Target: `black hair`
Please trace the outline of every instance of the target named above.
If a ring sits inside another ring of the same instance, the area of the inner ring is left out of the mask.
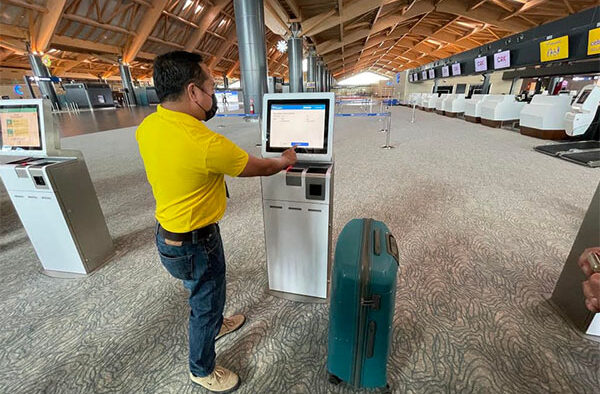
[[[183,51],[174,51],[159,56],[155,58],[153,66],[153,78],[158,97],[161,103],[167,101],[173,101],[179,99],[184,92],[186,87],[189,83],[194,82],[200,87],[208,77],[199,65],[203,59],[201,55]]]

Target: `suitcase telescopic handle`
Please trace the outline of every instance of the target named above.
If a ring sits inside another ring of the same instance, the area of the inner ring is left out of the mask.
[[[374,238],[373,246],[374,248],[373,253],[378,256],[381,254],[381,242],[380,229],[375,229],[373,234]]]
[[[386,233],[387,247],[387,253],[389,254],[395,259],[397,264],[399,265],[399,253],[396,241],[394,237],[391,233]]]

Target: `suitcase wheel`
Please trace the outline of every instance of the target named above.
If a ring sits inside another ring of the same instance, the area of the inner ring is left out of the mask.
[[[392,392],[391,388],[389,384],[386,384],[385,388],[382,391],[383,394],[392,394]]]
[[[329,382],[335,385],[340,384],[342,380],[336,376],[332,374],[329,374],[329,379],[328,377]]]

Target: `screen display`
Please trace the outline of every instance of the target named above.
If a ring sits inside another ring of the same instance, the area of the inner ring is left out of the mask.
[[[434,69],[431,69],[428,71],[429,75],[429,79],[434,79],[435,77],[435,73]]]
[[[499,69],[506,68],[510,66],[510,51],[508,50],[506,51],[505,51],[494,54],[494,69]]]
[[[41,132],[37,105],[30,104],[28,105],[0,105],[0,145],[3,150],[14,150],[18,149],[31,150],[42,150]]]
[[[422,80],[426,80],[427,78],[427,71],[423,71],[421,72]]]
[[[582,92],[578,100],[577,101],[578,104],[583,104],[588,97],[591,92],[591,90],[584,90],[586,91]]]
[[[443,66],[442,69],[442,77],[449,77],[450,73],[449,75],[449,66]]]
[[[475,59],[474,61],[475,65],[475,70],[476,72],[487,71],[487,57],[483,56],[485,57],[480,57]]]
[[[461,74],[461,70],[460,63],[455,63],[457,64],[452,64],[452,75],[455,76],[459,75]]]
[[[274,100],[268,102],[267,137],[267,152],[281,152],[293,146],[297,146],[296,153],[327,153],[328,123],[328,114],[329,100],[294,100],[278,101]]]

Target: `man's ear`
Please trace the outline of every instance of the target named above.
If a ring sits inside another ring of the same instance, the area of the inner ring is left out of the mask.
[[[195,84],[193,83],[189,83],[186,87],[185,93],[190,100],[195,101],[196,99],[200,99],[197,97],[196,98],[197,93],[195,89],[194,90]]]

